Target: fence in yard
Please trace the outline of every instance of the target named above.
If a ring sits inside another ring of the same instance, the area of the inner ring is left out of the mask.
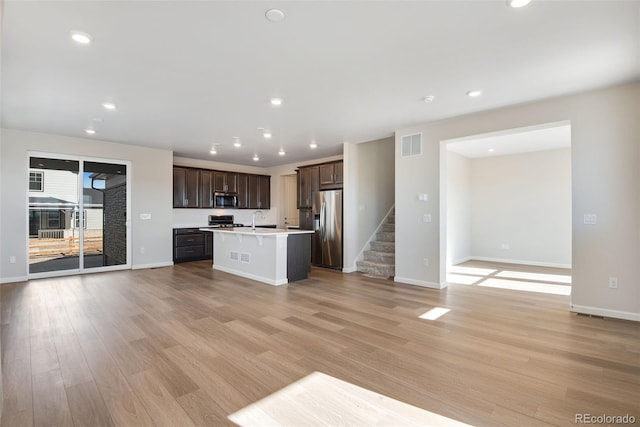
[[[49,258],[59,256],[71,256],[80,254],[80,238],[70,236],[59,238],[33,238],[29,239],[29,259],[35,259],[45,257]],[[103,240],[101,235],[99,236],[93,236],[89,237],[85,236],[84,243],[84,253],[97,253],[102,252],[103,246]]]

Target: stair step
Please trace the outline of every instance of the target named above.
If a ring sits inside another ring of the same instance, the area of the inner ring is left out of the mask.
[[[370,250],[368,251],[364,251],[364,261],[370,261],[379,263],[392,264],[392,266],[395,262],[395,253],[391,252],[383,252]]]
[[[357,261],[357,269],[361,272],[378,276],[386,277],[390,277],[395,275],[395,264],[378,263],[369,261]]]
[[[373,242],[370,242],[370,249],[374,251],[395,253],[395,242],[371,241]]]
[[[393,223],[387,223],[382,225],[382,231],[387,232],[395,232],[395,224]]]
[[[391,224],[395,224],[395,215],[389,215],[386,220],[386,223]]]
[[[394,242],[395,242],[395,232],[386,232],[385,231],[377,233],[377,241]]]

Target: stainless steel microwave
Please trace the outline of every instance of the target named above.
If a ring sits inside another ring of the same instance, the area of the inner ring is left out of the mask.
[[[236,208],[238,205],[238,198],[237,194],[231,193],[213,193],[214,208]]]

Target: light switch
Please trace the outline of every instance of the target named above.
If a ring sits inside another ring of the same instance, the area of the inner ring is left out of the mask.
[[[423,217],[423,222],[428,223],[432,222],[432,219],[431,214],[424,214]]]
[[[428,201],[428,194],[426,193],[420,193],[418,196],[418,200],[421,201]]]
[[[144,214],[140,214],[140,216],[139,216],[141,220],[147,220],[151,219],[151,215],[150,213],[146,213]]]
[[[584,224],[587,225],[596,225],[597,223],[597,215],[595,214],[584,214]]]

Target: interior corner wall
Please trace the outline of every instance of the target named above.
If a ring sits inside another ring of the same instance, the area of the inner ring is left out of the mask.
[[[454,265],[468,260],[471,256],[471,160],[454,152],[447,151],[446,156],[447,163],[446,167],[447,179],[446,187],[447,219],[446,227],[447,233],[447,262],[447,266]]]
[[[395,197],[395,172],[393,159],[394,153],[394,137],[382,139],[358,144],[346,143],[344,148],[345,156],[345,175],[343,205],[343,233],[343,271],[352,272],[357,270],[356,263],[369,240],[393,205]]]
[[[640,83],[634,83],[487,111],[396,130],[396,280],[406,283],[441,283],[445,282],[446,258],[440,255],[440,141],[555,122],[570,121],[572,136],[571,162],[572,202],[572,311],[640,320],[640,208],[640,120]],[[400,154],[402,136],[419,132],[423,134],[423,156],[403,158]],[[597,214],[597,225],[588,225],[583,223],[583,214]],[[415,196],[420,193],[429,193],[429,203],[418,204]],[[619,289],[608,289],[608,277],[618,277]],[[432,212],[432,223],[422,223],[422,214]],[[423,258],[429,258],[429,266],[424,265]]]
[[[172,238],[171,234],[172,208],[172,152],[169,151],[88,139],[6,129],[1,129],[0,206],[1,213],[0,232],[0,254],[0,283],[25,280],[28,273],[27,240],[28,152],[33,151],[84,157],[131,161],[131,223],[129,229],[131,236],[131,258],[132,268],[141,268],[172,265]],[[151,220],[140,220],[140,213],[151,214]],[[17,262],[9,263],[10,256],[15,256]]]
[[[571,148],[471,159],[471,254],[473,259],[554,267],[571,268]]]

